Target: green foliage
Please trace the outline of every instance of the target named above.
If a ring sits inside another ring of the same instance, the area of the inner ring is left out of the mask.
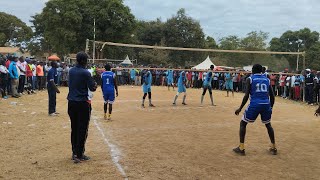
[[[52,51],[54,51],[61,55],[66,55],[73,52],[84,50],[86,39],[93,39],[93,26],[94,18],[96,21],[96,39],[103,41],[109,41],[126,42],[131,36],[136,24],[134,17],[130,12],[130,9],[126,6],[124,6],[122,0],[102,0],[98,1],[92,0],[52,0],[47,2],[45,7],[41,13],[34,16],[32,21],[36,30],[36,35],[42,37],[52,47]]]
[[[186,15],[185,11],[184,9],[180,9],[175,16],[167,20],[164,26],[164,36],[167,46],[179,47],[200,48],[204,48],[206,45],[205,36],[201,27],[199,23],[190,17]],[[203,53],[180,51],[172,51],[170,54],[170,58],[174,65],[185,65],[186,61],[194,62],[198,62],[207,56]]]
[[[139,59],[141,63],[148,65],[146,64],[163,65],[168,65],[170,64],[169,57],[169,52],[167,51],[156,49],[146,49],[148,50],[141,51],[139,54]],[[162,40],[160,46],[165,46],[164,40]]]
[[[0,12],[0,25],[1,23],[0,30],[0,46],[6,46],[4,45],[11,46],[18,46],[20,47],[29,41],[32,36],[32,29],[29,27],[23,22],[15,16],[7,14],[3,12]]]

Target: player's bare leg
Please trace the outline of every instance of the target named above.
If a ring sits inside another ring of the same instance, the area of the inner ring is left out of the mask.
[[[106,101],[104,104],[104,119],[107,120],[107,109],[108,103]]]
[[[272,128],[271,123],[269,123],[265,125],[267,129],[269,137],[271,142],[271,146],[269,150],[272,155],[277,155],[277,149],[275,143],[275,139],[273,127]]]
[[[112,108],[113,107],[112,104],[109,104],[109,109],[108,118],[106,119],[111,120]]]
[[[181,103],[184,105],[188,105],[185,103],[186,97],[186,93],[185,91],[183,98],[183,102]]]
[[[146,96],[147,96],[147,93],[144,93],[142,100],[142,104],[141,107],[144,108],[145,108],[144,104]]]
[[[149,103],[149,107],[156,107],[152,104],[151,97],[151,92],[148,92]]]
[[[241,120],[240,125],[239,135],[240,139],[240,145],[236,148],[233,149],[234,152],[240,155],[245,155],[245,150],[244,143],[245,139],[246,131],[247,122],[245,122]]]

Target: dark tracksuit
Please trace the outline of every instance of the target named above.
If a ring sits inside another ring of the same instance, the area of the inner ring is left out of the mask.
[[[56,68],[52,68],[48,73],[47,80],[47,87],[49,103],[48,113],[51,114],[56,112],[56,90],[53,86],[51,82],[52,80],[56,85],[57,83],[57,70]]]
[[[68,105],[68,112],[71,122],[71,137],[72,151],[75,156],[76,154],[78,158],[82,158],[85,150],[85,145],[88,133],[88,128],[90,119],[91,111],[91,104],[88,98],[88,90],[92,91],[96,90],[94,81],[89,71],[84,67],[77,65],[69,70],[69,84]]]
[[[305,101],[309,103],[309,104],[313,103],[313,90],[314,86],[313,82],[314,78],[314,75],[310,73],[311,74],[307,74],[305,78],[305,84],[306,82],[305,91]]]

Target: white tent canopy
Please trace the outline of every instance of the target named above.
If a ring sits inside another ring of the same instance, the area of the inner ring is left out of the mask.
[[[123,65],[132,65],[133,64],[130,60],[128,56],[128,54],[123,62],[120,63]]]
[[[206,70],[210,69],[210,66],[213,65],[214,65],[210,59],[209,55],[204,61],[196,66],[192,67],[192,69],[199,70]]]

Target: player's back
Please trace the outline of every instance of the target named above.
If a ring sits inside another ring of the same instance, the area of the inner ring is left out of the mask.
[[[173,70],[168,70],[168,74],[167,78],[169,79],[173,79]]]
[[[270,104],[269,93],[270,81],[265,75],[261,74],[255,74],[250,76],[251,82],[251,89],[250,91],[251,99],[250,103],[253,104]]]
[[[110,71],[108,71],[104,72],[101,76],[103,85],[103,93],[110,93],[114,92],[114,79],[115,75],[114,73]]]
[[[186,78],[185,73],[183,70],[180,74],[178,81],[178,86],[183,86],[185,81],[185,76]]]

